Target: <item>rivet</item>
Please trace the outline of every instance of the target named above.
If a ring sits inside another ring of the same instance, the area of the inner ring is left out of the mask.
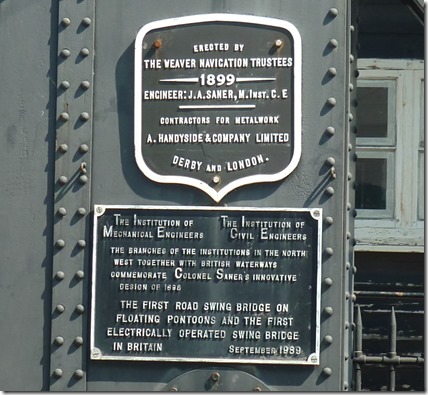
[[[60,207],[58,210],[58,214],[62,216],[65,216],[67,212],[65,208],[64,207]]]
[[[345,391],[348,390],[348,383],[346,382],[344,382],[343,387]]]
[[[327,376],[328,377],[332,375],[332,369],[329,367],[327,367],[322,370],[323,375]]]
[[[220,373],[216,372],[213,372],[211,376],[211,379],[214,381],[218,381],[220,378]]]
[[[55,312],[62,313],[65,311],[65,306],[61,304],[58,304],[55,309],[57,311]]]
[[[64,342],[64,338],[61,336],[57,336],[54,340],[55,344],[58,344],[56,345],[61,346]]]
[[[357,217],[358,214],[357,210],[354,209],[352,212],[352,215],[354,218]]]
[[[154,48],[159,49],[162,45],[162,44],[161,40],[158,39],[154,41],[152,45],[153,45]]]
[[[353,176],[352,177],[352,173],[348,172],[347,179],[348,177],[348,181],[352,180]]]
[[[258,386],[254,388],[253,391],[254,392],[261,392],[262,391],[261,387]]]
[[[86,241],[84,240],[78,240],[78,241],[77,243],[80,248],[85,248],[86,246]]]
[[[358,78],[360,74],[359,70],[355,70],[354,73],[355,78]]]
[[[88,48],[84,47],[85,48],[82,48],[80,52],[81,56],[85,57],[89,55],[90,52]]]
[[[82,304],[78,304],[75,309],[75,310],[78,314],[82,314],[85,310],[84,306]]]
[[[76,278],[80,279],[80,280],[84,278],[84,272],[82,270],[78,270],[75,275],[76,277]]]
[[[328,69],[328,73],[332,76],[336,76],[337,75],[337,71],[336,68],[332,67]]]
[[[83,216],[86,215],[86,209],[82,207],[80,207],[79,209],[78,207],[77,213],[79,216]]]
[[[65,247],[65,241],[62,239],[58,239],[55,244],[57,248],[61,248]]]
[[[87,153],[89,150],[89,148],[87,144],[81,144],[79,148],[79,151],[82,153]]]
[[[351,203],[349,201],[346,206],[348,212],[349,211],[350,211],[352,207]]]
[[[59,117],[61,117],[59,118],[63,121],[68,121],[70,117],[69,118],[69,114],[66,112],[62,112]]]
[[[330,165],[330,166],[334,166],[335,164],[336,163],[334,158],[333,157],[329,157],[326,159],[326,163]]]
[[[68,58],[71,54],[70,50],[66,48],[62,49],[60,53],[61,55],[61,57],[66,58]]]
[[[214,183],[217,184],[220,182],[220,176],[216,175],[215,175],[212,180],[213,180]]]
[[[345,292],[345,299],[348,300],[349,300],[350,296],[350,293],[349,292]]]
[[[351,233],[349,232],[346,233],[346,238],[349,240],[351,237]]]
[[[90,26],[92,22],[91,18],[87,17],[85,17],[82,19],[82,23],[86,26]]]
[[[336,39],[332,39],[329,41],[329,45],[334,48],[337,48],[338,46],[338,41]]]
[[[344,356],[345,361],[347,361],[349,358],[349,354],[347,353],[345,353]]]
[[[329,10],[329,14],[334,17],[336,17],[339,13],[338,9],[336,8],[330,8]]]
[[[333,308],[329,306],[328,306],[324,308],[324,313],[327,315],[332,316],[333,314]]]
[[[326,255],[331,256],[334,254],[334,251],[332,247],[326,247],[324,251]]]
[[[332,344],[333,342],[333,337],[330,335],[326,335],[324,338],[324,342],[328,344]]]
[[[58,378],[62,377],[63,375],[63,370],[59,368],[56,368],[53,372],[54,376]]]
[[[354,61],[354,57],[351,53],[350,55],[350,63],[353,63]]]
[[[70,86],[70,82],[66,80],[65,80],[61,82],[60,87],[65,90],[69,88]]]
[[[79,346],[83,345],[84,340],[83,339],[81,336],[77,336],[74,340],[75,341],[73,341],[76,346]]]
[[[334,195],[335,191],[333,187],[330,186],[326,188],[325,192],[329,195],[331,196]]]
[[[275,46],[278,48],[280,48],[283,44],[283,43],[281,39],[277,39],[275,42]]]
[[[354,292],[351,297],[352,302],[355,302],[357,298],[356,294]]]
[[[74,377],[78,379],[79,379],[83,378],[84,374],[83,370],[79,369],[77,369],[74,373]]]
[[[330,277],[326,277],[323,281],[325,285],[329,286],[333,285],[333,281]]]
[[[348,116],[349,121],[350,123],[353,119],[353,114],[349,113]]]
[[[55,278],[60,281],[64,279],[65,277],[65,273],[63,271],[59,271],[55,274]]]
[[[81,82],[80,87],[83,89],[88,89],[90,86],[90,82],[86,80],[85,80]]]
[[[337,103],[335,98],[331,97],[329,98],[328,98],[327,102],[330,107],[332,107],[336,106],[336,102]]]
[[[326,133],[330,135],[331,136],[333,136],[335,133],[335,128],[331,126],[330,126],[326,128]]]
[[[60,176],[58,180],[58,181],[61,185],[65,185],[68,181],[68,178],[65,176]]]
[[[345,329],[349,329],[349,322],[347,321],[345,321]]]
[[[58,146],[58,150],[62,153],[66,153],[68,150],[68,145],[66,144],[61,144]]]
[[[346,270],[349,270],[351,266],[350,262],[346,262],[345,265]]]
[[[325,219],[326,224],[331,225],[335,222],[334,221],[332,217],[331,216],[327,216]]]
[[[82,112],[79,117],[82,121],[88,121],[89,119],[89,113],[87,112]]]
[[[354,266],[352,268],[353,273],[355,274],[357,272],[357,268],[358,267]]]
[[[63,24],[61,25],[68,26],[72,23],[71,22],[70,18],[66,17],[64,18],[63,18],[61,22]]]
[[[83,175],[79,177],[79,182],[82,184],[86,184],[88,181],[88,177],[85,175]]]
[[[176,387],[172,387],[168,390],[171,392],[178,392],[178,388]]]

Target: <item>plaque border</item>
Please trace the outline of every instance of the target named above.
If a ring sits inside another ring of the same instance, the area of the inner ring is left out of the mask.
[[[213,13],[180,17],[150,22],[139,30],[135,40],[134,108],[134,149],[136,162],[140,170],[150,179],[159,183],[174,183],[192,186],[205,192],[216,202],[220,202],[225,195],[237,188],[249,184],[279,181],[288,176],[297,166],[300,160],[302,149],[301,145],[302,125],[301,103],[302,67],[302,45],[300,33],[294,25],[287,21],[266,17],[247,15]],[[152,30],[167,27],[200,23],[204,22],[235,22],[276,27],[287,30],[293,38],[294,46],[293,69],[294,94],[293,129],[294,149],[290,163],[280,172],[273,174],[258,174],[240,178],[226,185],[217,191],[205,182],[188,176],[166,175],[157,174],[147,166],[142,153],[142,69],[142,60],[143,40],[146,34]]]
[[[323,213],[322,208],[288,208],[270,207],[266,208],[244,207],[220,207],[198,206],[165,206],[143,205],[105,205],[95,204],[93,214],[93,248],[92,255],[91,304],[90,331],[90,360],[142,361],[185,362],[220,363],[235,364],[292,365],[310,365],[312,366],[320,364],[320,328],[321,316],[320,312],[321,304],[321,281],[322,259],[322,223]],[[275,359],[258,359],[244,358],[240,359],[234,358],[215,358],[155,357],[102,355],[102,351],[95,346],[95,318],[97,266],[97,246],[98,218],[104,214],[106,209],[153,210],[166,211],[164,210],[201,211],[266,212],[309,212],[313,218],[318,221],[317,234],[317,239],[316,292],[315,343],[315,351],[308,356],[307,360]]]

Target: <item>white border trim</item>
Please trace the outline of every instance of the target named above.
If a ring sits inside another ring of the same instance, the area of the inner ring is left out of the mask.
[[[142,27],[137,34],[135,42],[135,73],[134,106],[134,143],[135,157],[139,168],[147,177],[156,182],[163,183],[177,183],[191,186],[201,189],[211,197],[214,201],[219,202],[226,194],[239,187],[247,184],[278,181],[289,175],[297,166],[300,160],[302,148],[301,143],[302,126],[301,101],[302,69],[302,46],[300,33],[295,26],[286,21],[271,18],[245,15],[213,13],[213,14],[194,15],[151,22]],[[187,176],[165,176],[157,174],[149,168],[144,160],[141,149],[142,143],[142,60],[143,40],[146,34],[152,30],[166,27],[213,21],[226,22],[236,22],[277,27],[284,29],[291,33],[294,41],[293,75],[294,97],[294,150],[292,159],[286,168],[281,172],[270,175],[253,175],[236,180],[217,191],[204,182]]]
[[[93,240],[92,263],[91,302],[90,333],[90,360],[97,360],[150,361],[189,362],[222,363],[241,364],[298,365],[320,365],[320,341],[321,309],[321,288],[322,254],[323,208],[280,208],[270,207],[266,208],[244,207],[220,207],[198,206],[164,206],[142,205],[99,205],[95,204],[93,214]],[[279,212],[309,212],[314,219],[318,221],[317,233],[316,270],[316,290],[315,345],[315,352],[309,355],[307,360],[300,360],[294,361],[290,359],[283,360],[275,359],[266,360],[262,359],[214,358],[182,358],[123,356],[103,356],[101,352],[95,345],[95,312],[96,294],[97,252],[98,218],[104,214],[106,209],[170,210],[196,211],[228,211]]]

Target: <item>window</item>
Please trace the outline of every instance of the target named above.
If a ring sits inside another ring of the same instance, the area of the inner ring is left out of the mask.
[[[372,250],[423,251],[424,189],[424,96],[423,61],[383,60],[365,60],[359,60],[360,75],[357,81],[357,152],[358,158],[356,168],[356,208],[358,213],[356,223],[357,251]]]

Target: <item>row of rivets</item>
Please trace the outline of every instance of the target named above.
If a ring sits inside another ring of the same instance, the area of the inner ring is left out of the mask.
[[[70,158],[64,155],[74,150],[72,142],[61,141],[62,136],[72,139],[65,127],[75,116],[69,108],[78,107],[67,99],[67,91],[71,89],[74,84],[72,76],[76,76],[78,71],[86,73],[87,77],[82,79],[77,83],[74,98],[78,105],[82,93],[91,87],[91,81],[86,79],[93,76],[93,59],[89,59],[93,54],[93,39],[92,32],[88,30],[84,34],[79,36],[79,43],[81,38],[87,41],[79,48],[72,46],[69,42],[75,43],[75,33],[82,34],[92,23],[92,19],[89,15],[82,18],[74,17],[83,9],[85,13],[92,10],[91,4],[79,1],[74,5],[60,6],[59,12],[67,10],[71,14],[59,19],[60,26],[59,31],[65,34],[58,36],[59,55],[58,66],[59,89],[57,107],[64,110],[58,114],[59,128],[63,125],[64,131],[58,128],[58,164],[57,169],[61,169],[63,162],[65,170],[70,165],[66,162]],[[69,287],[65,289],[59,287],[53,292],[55,316],[62,315],[57,324],[52,324],[52,331],[60,331],[66,326],[72,325],[80,334],[73,339],[74,346],[80,347],[85,343],[81,335],[80,321],[71,321],[63,314],[66,308],[74,315],[81,315],[85,313],[85,303],[80,303],[80,287]],[[70,370],[74,379],[80,381],[79,389],[85,389],[85,383],[81,380],[85,375],[84,368],[65,369],[70,365],[68,357],[73,364],[80,360],[80,354],[71,355],[67,352],[62,351],[52,355],[51,361],[52,377],[58,380],[66,375],[66,371]],[[76,201],[74,194],[66,194],[59,191],[59,197],[64,198],[61,206],[57,208],[57,216],[65,226],[70,209],[67,205]],[[84,107],[76,118],[79,126],[83,126],[82,130],[88,130],[88,123],[91,118],[91,112]],[[83,161],[80,166],[80,173],[77,173],[76,181],[83,185],[89,183],[87,163]],[[60,186],[65,186],[75,180],[75,175],[57,173],[57,181]],[[70,241],[62,234],[57,234],[55,244],[57,250],[65,250],[66,245]],[[61,348],[65,344],[68,331],[59,334],[54,339],[54,344]],[[59,266],[54,276],[56,281],[61,282],[68,276],[68,272]],[[71,221],[75,220],[74,215],[82,218],[88,214],[86,208],[77,206],[77,211],[71,212],[72,216]],[[82,281],[85,277],[85,270],[77,270],[70,280],[75,284],[76,281]],[[52,390],[65,390],[69,384],[59,381],[52,381]],[[77,148],[77,152],[83,155],[89,152],[88,144],[83,143]],[[86,239],[77,237],[76,247],[82,249],[87,247]],[[58,254],[54,259],[67,267],[67,259],[65,255]],[[69,302],[63,304],[63,300],[70,294],[65,292],[74,289]],[[80,58],[81,63],[69,63],[73,56]],[[85,230],[86,226],[82,221],[80,227],[74,229],[74,234],[81,229]],[[78,200],[79,205],[85,204],[79,195]],[[73,24],[78,26],[77,30],[68,28]],[[80,257],[75,262],[80,266]],[[84,105],[92,100],[84,100]],[[70,77],[65,74],[70,72]],[[74,157],[70,164],[74,163]],[[69,305],[73,303],[74,307]]]

